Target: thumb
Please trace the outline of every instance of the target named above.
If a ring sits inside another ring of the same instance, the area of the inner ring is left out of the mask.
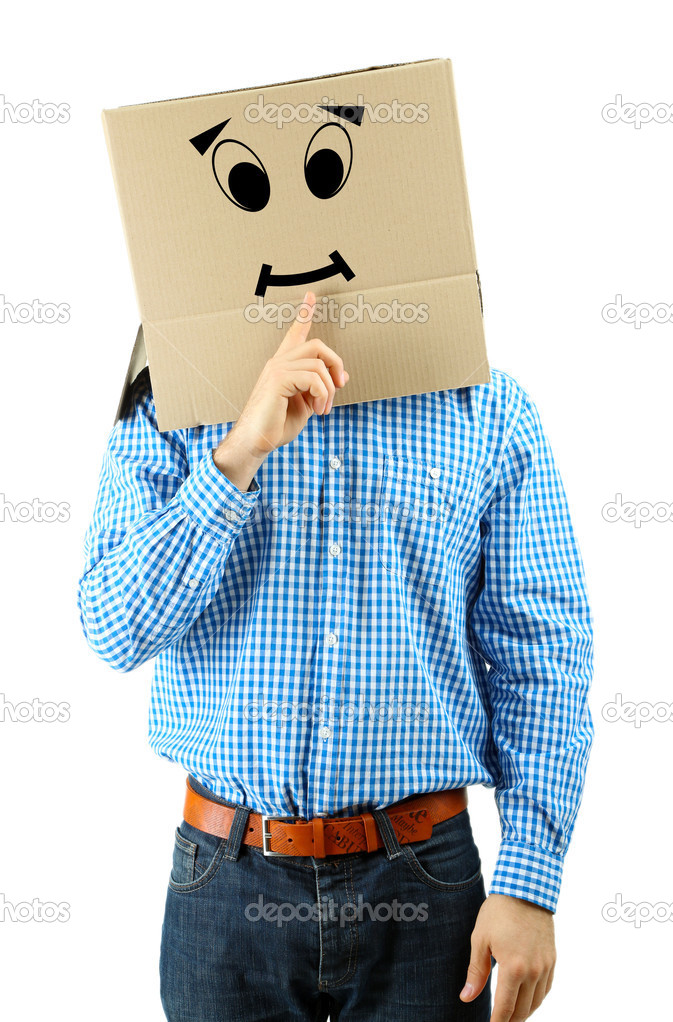
[[[491,968],[491,960],[490,947],[484,942],[472,945],[472,952],[465,985],[459,995],[462,1000],[467,1001],[471,1000],[480,994],[486,984]]]

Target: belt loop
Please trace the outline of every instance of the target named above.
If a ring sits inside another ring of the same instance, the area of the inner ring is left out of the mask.
[[[226,840],[227,843],[224,858],[236,861],[238,858],[243,835],[247,826],[249,816],[251,811],[251,807],[238,805],[235,810],[229,834]]]
[[[374,809],[372,813],[377,823],[385,846],[387,858],[389,860],[395,859],[403,853],[398,839],[393,827],[389,816],[384,810]]]

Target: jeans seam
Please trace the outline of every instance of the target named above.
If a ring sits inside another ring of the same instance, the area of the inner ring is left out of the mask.
[[[359,945],[359,936],[355,919],[349,921],[350,938],[349,955],[346,971],[339,979],[326,985],[324,990],[333,989],[342,985],[352,979],[356,971]],[[344,886],[348,895],[350,881],[350,890],[353,900],[353,905],[355,902],[355,895],[353,881],[353,872],[352,863],[344,862]],[[355,945],[355,952],[352,950]]]

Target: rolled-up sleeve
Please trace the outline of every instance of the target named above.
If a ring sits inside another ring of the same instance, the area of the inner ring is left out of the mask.
[[[487,662],[491,723],[501,773],[494,792],[501,822],[501,843],[489,892],[519,897],[556,911],[563,866],[579,808],[594,731],[588,700],[593,670],[592,622],[581,556],[574,536],[564,488],[533,402],[521,391],[515,422],[504,448],[494,493],[482,520],[483,581],[470,616],[471,641]]]

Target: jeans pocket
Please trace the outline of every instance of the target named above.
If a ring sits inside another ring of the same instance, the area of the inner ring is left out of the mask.
[[[172,865],[169,881],[169,886],[176,891],[196,890],[212,880],[216,874],[226,851],[226,839],[209,834],[194,827],[183,820],[175,830]]]
[[[477,884],[482,879],[480,855],[473,837],[467,807],[459,813],[447,820],[434,825],[431,836],[426,840],[401,845],[406,865],[420,881],[433,888],[446,891],[463,891]]]

